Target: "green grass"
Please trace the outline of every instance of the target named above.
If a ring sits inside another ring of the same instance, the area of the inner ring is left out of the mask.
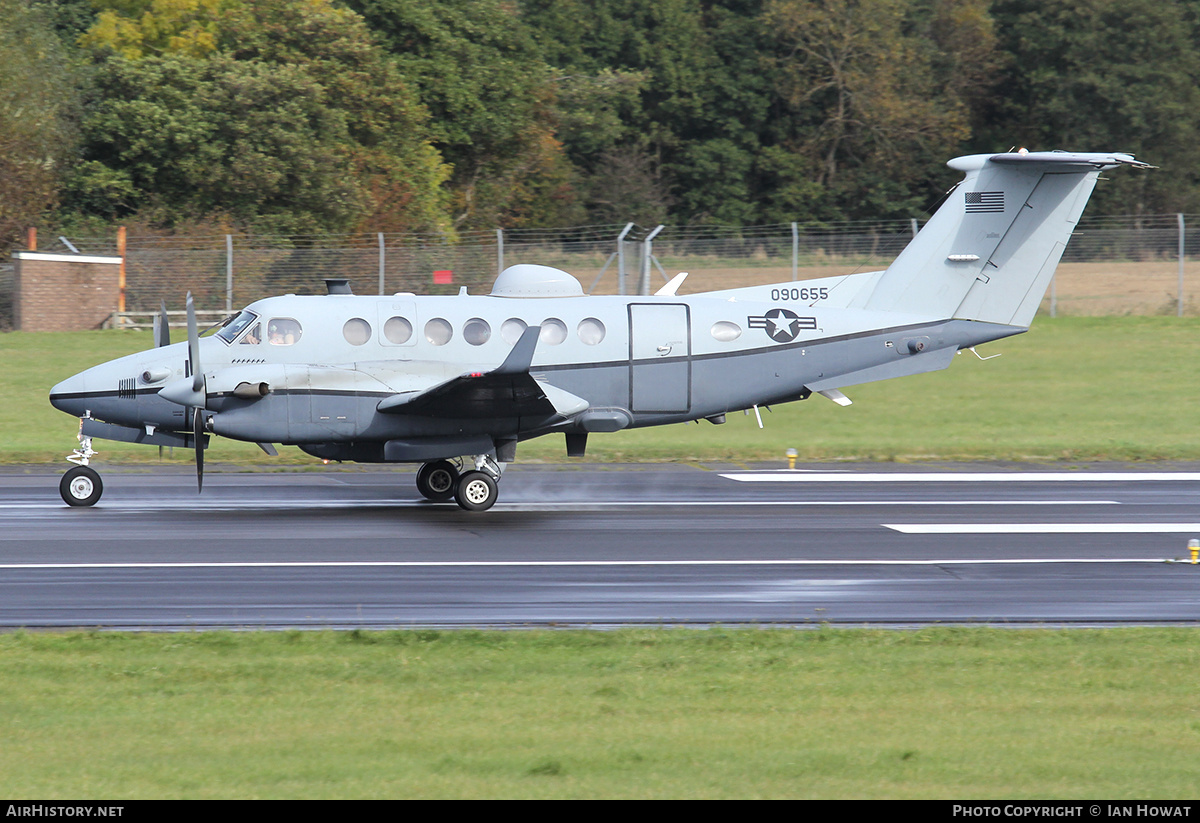
[[[1193,629],[1025,630],[935,628],[912,632],[818,628],[811,630],[460,631],[125,634],[8,634],[0,638],[0,796],[15,798],[598,798],[1191,798],[1200,782],[1200,714],[1194,692],[1200,652]]]
[[[801,460],[884,460],[984,459],[1050,461],[1200,460],[1200,436],[1195,422],[1200,403],[1200,381],[1195,378],[1200,355],[1200,318],[1144,317],[1038,319],[1030,333],[982,347],[981,354],[1004,354],[985,363],[965,352],[945,371],[845,389],[855,405],[841,408],[818,396],[762,413],[766,429],[758,430],[753,415],[730,415],[727,425],[677,425],[591,436],[587,461],[622,462],[634,460],[731,461],[782,460],[786,448],[797,448]],[[86,367],[151,345],[146,332],[0,333],[0,462],[56,462],[74,447],[77,421],[52,409],[45,398],[51,384]],[[317,463],[295,449],[285,449],[277,461],[268,461],[255,446],[215,438],[209,461],[243,463]],[[101,462],[157,462],[156,448],[101,442]],[[562,438],[550,437],[520,445],[518,460],[565,461]],[[175,462],[187,462],[191,457],[179,452]]]
[[[0,634],[0,795],[12,798],[339,798],[343,797],[720,798],[1190,798],[1200,783],[1200,714],[1194,692],[1200,649],[1195,629],[1037,631],[940,628],[911,632],[823,629],[809,630],[550,632],[322,632],[151,634]],[[848,389],[856,405],[842,409],[818,397],[764,414],[766,430],[739,415],[723,426],[675,426],[592,437],[589,460],[779,460],[790,445],[805,459],[956,459],[1081,460],[1200,459],[1196,427],[1200,319],[1130,317],[1041,319],[1030,334],[986,347],[1005,356],[983,363],[965,353],[948,371]],[[45,395],[53,383],[83,368],[150,345],[145,333],[0,334],[0,462],[56,462],[73,447],[76,421],[50,408]],[[217,440],[210,461],[266,462],[254,446]],[[157,449],[102,443],[103,457],[114,462],[157,461]],[[521,459],[561,460],[558,438],[521,446]],[[280,461],[316,463],[292,449]]]

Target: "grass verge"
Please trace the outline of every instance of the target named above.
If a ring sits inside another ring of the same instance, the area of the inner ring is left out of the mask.
[[[0,794],[12,798],[766,798],[1194,798],[1200,725],[1194,690],[1200,652],[1193,629],[1027,630],[933,628],[911,632],[820,628],[812,630],[715,630],[198,633],[194,634],[14,633],[0,637]]]

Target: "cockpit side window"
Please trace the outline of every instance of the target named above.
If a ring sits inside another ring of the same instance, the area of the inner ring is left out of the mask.
[[[272,318],[268,324],[268,341],[271,345],[290,346],[299,341],[302,331],[300,324],[296,320],[289,318]]]
[[[256,345],[261,342],[261,323],[255,323],[249,331],[248,330],[239,342],[242,345]]]
[[[249,326],[258,318],[257,314],[248,310],[244,310],[239,314],[215,335],[223,340],[227,344],[231,343]]]

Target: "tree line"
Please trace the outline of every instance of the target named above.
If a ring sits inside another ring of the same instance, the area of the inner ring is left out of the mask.
[[[380,0],[0,0],[0,238],[11,245],[29,224],[96,234],[119,222],[157,232],[198,233],[234,230],[289,234],[369,231],[454,233],[481,228],[549,227],[618,222],[741,225],[921,216],[956,179],[943,162],[955,155],[1013,148],[1130,151],[1165,170],[1121,177],[1099,190],[1092,214],[1194,212],[1200,200],[1200,0]]]

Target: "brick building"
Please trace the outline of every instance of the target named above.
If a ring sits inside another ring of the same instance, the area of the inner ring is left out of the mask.
[[[100,328],[118,308],[120,291],[119,280],[121,258],[22,251],[14,253],[15,268],[13,301],[14,327],[22,331],[65,331]]]

